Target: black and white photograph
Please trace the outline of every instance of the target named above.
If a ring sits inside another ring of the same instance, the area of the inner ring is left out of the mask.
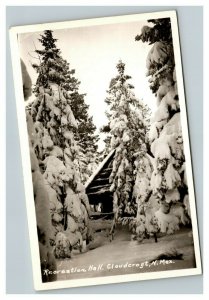
[[[10,31],[10,39],[22,161],[30,242],[35,290],[39,290],[92,285],[194,275],[202,273],[201,266],[195,199],[182,68],[176,11],[152,13],[13,27]]]

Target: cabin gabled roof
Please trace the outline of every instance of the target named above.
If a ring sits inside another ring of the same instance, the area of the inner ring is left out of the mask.
[[[112,198],[112,194],[109,189],[111,184],[109,182],[109,178],[112,171],[112,165],[115,152],[114,148],[105,158],[100,164],[98,167],[88,180],[85,185],[87,195],[88,195],[90,205],[91,204],[96,204],[104,201],[110,197]]]

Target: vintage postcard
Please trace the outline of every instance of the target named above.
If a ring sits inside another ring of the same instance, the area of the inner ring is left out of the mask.
[[[14,27],[10,29],[11,47],[24,180],[35,290],[42,290],[144,280],[201,274],[201,263],[189,140],[176,11],[160,12]]]

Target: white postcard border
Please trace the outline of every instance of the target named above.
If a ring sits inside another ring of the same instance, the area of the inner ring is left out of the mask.
[[[70,21],[40,24],[12,27],[10,30],[10,42],[15,90],[17,112],[23,172],[28,224],[30,243],[33,271],[34,284],[35,290],[43,290],[75,287],[114,283],[153,279],[176,277],[202,274],[197,221],[195,198],[189,139],[183,77],[177,20],[175,11],[162,11],[164,12],[143,13],[141,14],[89,19]],[[20,58],[17,37],[18,33],[24,33],[42,31],[49,28],[53,30],[58,29],[82,27],[131,22],[150,19],[170,17],[171,21],[176,71],[180,104],[181,110],[181,120],[185,153],[189,195],[191,210],[194,242],[194,246],[196,261],[196,268],[177,270],[155,272],[120,275],[81,279],[59,281],[43,283],[41,277],[40,259],[39,252],[38,239],[36,225],[36,218],[32,184],[31,177],[31,168],[26,119],[23,93],[22,86],[22,80]]]

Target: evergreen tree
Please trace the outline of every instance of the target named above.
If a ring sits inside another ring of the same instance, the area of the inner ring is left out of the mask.
[[[79,88],[80,82],[72,75],[75,73],[75,69],[68,72],[68,79],[69,83],[65,85],[66,90],[70,91],[70,96],[71,108],[78,125],[78,127],[75,132],[75,139],[77,142],[79,149],[80,149],[78,158],[77,159],[78,168],[80,172],[82,181],[84,184],[91,175],[97,166],[98,160],[98,147],[97,143],[99,139],[95,133],[96,127],[93,122],[93,117],[90,117],[88,113],[89,106],[85,102],[85,94],[79,94]]]
[[[139,99],[137,99],[133,91],[133,86],[128,81],[131,77],[125,74],[125,65],[121,60],[117,65],[118,75],[112,79],[106,100],[105,100],[109,107],[108,115],[111,138],[110,144],[112,149],[116,149],[113,164],[113,168],[110,177],[111,186],[110,190],[114,192],[113,199],[113,208],[115,215],[115,221],[124,224],[130,221],[130,219],[136,216],[137,207],[136,198],[134,194],[134,186],[136,177],[135,166],[136,160],[139,154],[143,157],[146,151],[146,117],[148,110]]]
[[[105,135],[103,136],[105,136],[103,140],[104,144],[105,145],[103,150],[101,151],[100,155],[100,159],[101,161],[110,153],[111,149],[111,138],[110,129],[109,125],[107,125],[100,128],[100,133]]]
[[[81,175],[82,184],[88,179],[95,169],[98,161],[97,156],[97,149],[98,135],[95,135],[96,127],[93,123],[93,118],[89,116],[88,111],[89,107],[85,102],[85,94],[79,93],[79,88],[80,82],[74,77],[75,70],[69,68],[69,63],[60,56],[60,53],[55,44],[56,40],[52,37],[52,32],[49,30],[45,32],[45,38],[42,45],[46,48],[43,50],[36,50],[39,56],[43,56],[43,61],[44,67],[43,71],[39,72],[39,76],[36,84],[42,83],[47,90],[48,85],[48,81],[55,82],[63,89],[63,95],[67,98],[67,102],[71,109],[77,124],[75,128],[71,128],[74,134],[74,138],[77,144],[79,151],[75,152],[74,162]],[[38,72],[40,69],[40,65],[34,65]],[[37,85],[33,91],[37,94]],[[47,50],[47,55],[44,51]]]
[[[49,203],[49,197],[44,183],[44,179],[40,171],[38,161],[34,151],[34,145],[36,145],[36,135],[33,122],[31,116],[27,112],[26,108],[26,117],[28,132],[28,137],[30,152],[31,168],[32,178],[34,197],[34,201],[36,213],[37,230],[39,245],[40,262],[43,282],[51,281],[55,281],[57,277],[56,274],[44,275],[44,269],[51,269],[53,274],[56,269],[56,263],[53,251],[53,248],[50,242],[53,235],[53,229],[50,212]],[[32,82],[26,67],[23,61],[21,60],[22,77],[23,81],[23,87],[24,99],[27,100],[32,93]]]
[[[111,150],[111,135],[110,130],[111,132],[110,125],[110,120],[111,114],[107,111],[105,111],[105,113],[109,121],[108,120],[108,124],[104,125],[100,128],[100,132],[105,135],[105,137],[103,141],[105,143],[105,147],[101,153],[101,158],[102,160],[108,155]],[[109,86],[109,90],[107,90],[107,94],[110,94],[110,98],[112,97],[111,94],[111,88],[113,85],[115,81],[114,77],[110,82]],[[109,106],[111,102],[111,98],[110,100],[108,96],[105,100],[105,101],[108,105]]]
[[[156,96],[158,106],[151,123],[149,134],[149,142],[151,147],[152,157],[150,157],[153,167],[150,184],[152,195],[150,202],[150,214],[154,215],[158,226],[161,232],[166,233],[172,233],[179,228],[180,225],[189,222],[188,216],[189,212],[188,193],[186,179],[185,161],[181,126],[179,101],[175,68],[175,64],[173,50],[171,26],[170,18],[151,20],[152,26],[144,26],[140,35],[136,36],[137,41],[147,42],[153,45],[147,57],[147,76],[149,76],[150,88]],[[187,212],[184,210],[185,205]]]
[[[42,45],[42,50],[35,50],[39,57],[40,65],[33,65],[37,72],[38,76],[34,90],[36,97],[31,107],[30,112],[34,122],[37,140],[35,147],[36,154],[43,169],[43,173],[50,198],[50,205],[52,221],[55,228],[56,239],[56,250],[55,252],[57,257],[70,257],[71,246],[78,242],[82,244],[82,239],[86,240],[88,228],[88,220],[87,213],[89,209],[88,199],[84,187],[81,182],[81,177],[76,165],[75,161],[79,155],[79,148],[75,140],[74,133],[77,129],[78,125],[73,114],[71,107],[71,98],[66,86],[69,82],[69,64],[62,58],[60,50],[56,46],[56,39],[54,39],[51,30],[46,30],[39,40]],[[67,244],[62,234],[65,236],[69,243]]]

